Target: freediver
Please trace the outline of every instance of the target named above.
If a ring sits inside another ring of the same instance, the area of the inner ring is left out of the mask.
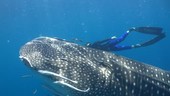
[[[87,43],[86,46],[89,47],[102,50],[107,51],[117,51],[129,49],[143,47],[151,45],[159,41],[165,37],[165,33],[161,31],[164,30],[160,27],[133,27],[131,28],[125,32],[122,36],[117,38],[118,37],[114,36],[110,38],[100,41],[97,41],[93,43]],[[138,32],[146,34],[156,35],[157,36],[149,40],[142,43],[137,44],[133,45],[120,45],[118,44],[125,40],[125,38],[133,31]]]

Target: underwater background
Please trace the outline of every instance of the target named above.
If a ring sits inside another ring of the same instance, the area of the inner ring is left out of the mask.
[[[0,96],[52,96],[52,93],[43,87],[43,83],[41,79],[34,75],[34,73],[21,62],[19,58],[19,50],[22,45],[31,40],[37,37],[41,36],[45,36],[56,37],[72,41],[77,38],[85,42],[92,42],[109,38],[115,35],[118,37],[122,35],[125,31],[132,27],[147,26],[151,26],[162,27],[166,33],[166,38],[153,45],[145,47],[134,49],[121,51],[117,52],[112,52],[121,55],[143,62],[156,66],[168,71],[170,70],[170,29],[170,0],[0,0]],[[140,41],[145,40],[151,37],[145,34],[139,34],[132,31],[128,37],[122,44],[126,45],[138,43]]]

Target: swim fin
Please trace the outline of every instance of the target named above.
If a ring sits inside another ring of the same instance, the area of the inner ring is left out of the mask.
[[[135,47],[135,48],[147,46],[151,45],[157,42],[166,37],[165,33],[163,32],[163,28],[159,27],[132,27],[132,28],[128,30],[130,31],[134,31],[146,34],[156,35],[157,36],[147,41],[143,42],[139,44],[141,46],[138,46],[138,44],[133,46]]]
[[[145,42],[140,45],[143,46],[143,47],[146,46],[148,46],[157,42],[166,37],[165,34],[166,33],[163,33],[159,35],[154,38],[152,38],[152,39]]]
[[[132,31],[140,32],[146,34],[159,35],[161,34],[163,29],[160,27],[134,27],[136,28]]]

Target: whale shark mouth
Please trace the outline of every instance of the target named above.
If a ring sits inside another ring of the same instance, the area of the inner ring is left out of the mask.
[[[30,61],[27,57],[21,56],[18,57],[21,59],[22,62],[23,60],[24,64],[30,67],[33,67],[31,63],[30,62]]]
[[[62,78],[63,79],[71,82],[75,84],[78,84],[78,81],[72,80],[59,74],[57,74],[53,72],[45,70],[38,70],[39,73],[45,75],[50,75],[58,78]],[[80,92],[87,92],[91,89],[89,88],[88,88],[84,90],[77,88],[74,86],[63,81],[55,81],[52,83],[64,85],[72,89],[76,90]]]

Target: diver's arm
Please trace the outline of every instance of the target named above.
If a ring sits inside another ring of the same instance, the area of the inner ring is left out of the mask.
[[[108,42],[108,41],[112,39],[109,39],[111,38],[100,41],[97,41],[97,43],[101,43],[100,44]]]
[[[97,41],[93,43],[87,43],[86,46],[88,47],[95,48],[99,49],[103,47],[103,45],[107,44],[107,42],[111,40],[110,37],[109,39],[101,40],[102,41]]]

